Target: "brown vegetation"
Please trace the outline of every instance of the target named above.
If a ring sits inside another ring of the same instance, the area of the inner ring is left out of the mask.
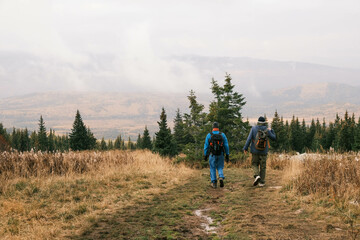
[[[117,209],[134,204],[137,200],[145,200],[155,194],[167,191],[180,182],[189,178],[194,171],[181,165],[174,166],[169,159],[162,158],[148,151],[137,151],[133,152],[121,151],[109,151],[107,152],[77,152],[49,154],[45,153],[1,153],[0,166],[1,175],[0,212],[0,238],[13,239],[54,239],[75,234],[92,223],[98,214],[106,212],[110,214],[115,205]]]
[[[330,154],[326,155],[321,155],[314,159],[306,157],[303,161],[301,174],[294,180],[294,190],[303,195],[314,194],[322,196],[328,196],[334,200],[340,200],[348,202],[351,201],[360,202],[360,162],[358,156],[354,154]]]

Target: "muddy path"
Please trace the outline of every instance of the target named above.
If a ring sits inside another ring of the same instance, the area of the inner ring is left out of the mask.
[[[273,171],[268,171],[266,187],[252,187],[251,170],[230,168],[225,170],[225,187],[214,189],[210,187],[208,170],[199,171],[195,177],[172,189],[164,189],[163,193],[154,195],[150,200],[146,199],[126,208],[114,209],[111,214],[102,214],[86,229],[79,236],[68,236],[72,239],[348,239],[346,228],[341,222],[328,221],[327,216],[315,214],[305,207],[295,203],[282,192],[281,172]]]

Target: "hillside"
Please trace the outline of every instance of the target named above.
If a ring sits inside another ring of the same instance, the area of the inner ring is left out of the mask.
[[[40,93],[9,98],[0,99],[0,120],[6,128],[16,127],[21,128],[37,129],[38,120],[42,114],[48,130],[52,128],[58,133],[65,133],[70,132],[77,108],[79,109],[85,124],[91,127],[97,138],[115,138],[119,133],[126,137],[131,136],[134,141],[138,134],[143,132],[145,125],[147,125],[152,135],[158,128],[157,123],[162,107],[165,107],[168,117],[168,124],[172,126],[177,107],[183,113],[188,111],[187,93],[182,94],[158,93],[117,93],[113,92],[99,93],[74,92],[70,93],[62,92],[51,92],[49,93]],[[276,109],[285,119],[291,119],[292,115],[305,119],[309,121],[313,118],[324,118],[328,121],[333,121],[337,112],[341,117],[346,110],[359,116],[360,112],[360,101],[358,94],[360,87],[334,83],[318,83],[298,86],[279,90],[260,93],[258,97],[244,94],[247,102],[243,110],[243,116],[254,122],[259,115],[265,114],[271,119]],[[197,94],[199,102],[208,107],[212,98],[211,94]]]

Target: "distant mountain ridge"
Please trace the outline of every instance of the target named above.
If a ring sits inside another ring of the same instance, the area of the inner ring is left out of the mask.
[[[72,91],[131,92],[166,92],[170,90],[180,93],[193,89],[197,92],[206,93],[210,86],[211,79],[214,78],[219,81],[223,81],[226,73],[231,74],[237,91],[250,95],[257,95],[261,92],[293,87],[300,84],[329,83],[342,83],[355,86],[360,86],[360,69],[350,69],[307,63],[288,61],[265,60],[246,57],[220,57],[198,56],[173,56],[161,58],[156,63],[146,62],[139,66],[136,61],[129,61],[125,59],[118,59],[118,56],[107,54],[86,56],[87,61],[75,64],[59,60],[55,62],[45,58],[22,52],[8,52],[0,51],[0,86],[7,91],[2,92],[0,98],[37,92],[59,91],[68,92]]]
[[[225,72],[230,73],[234,80],[235,85],[244,92],[254,93],[254,91],[273,91],[279,89],[295,87],[300,84],[329,83],[341,83],[354,86],[360,86],[360,69],[348,69],[316,64],[288,61],[280,61],[257,59],[245,57],[213,57],[191,56],[183,56],[174,58],[194,65],[198,69],[205,78],[210,79],[214,76],[216,80],[222,80]]]
[[[307,84],[290,88],[286,88],[274,91],[269,91],[262,93],[260,97],[251,97],[247,100],[252,103],[245,106],[245,111],[249,116],[253,116],[257,113],[265,113],[269,116],[273,116],[275,110],[289,120],[294,115],[301,118],[305,118],[308,122],[313,118],[317,118],[321,119],[325,117],[327,121],[334,121],[336,113],[343,115],[346,110],[351,113],[355,113],[359,118],[360,110],[360,99],[359,97],[360,87],[339,83],[315,83],[313,84]]]
[[[76,110],[79,109],[85,124],[90,127],[97,137],[114,138],[119,134],[125,137],[131,136],[134,141],[138,134],[143,132],[145,125],[149,128],[151,134],[158,130],[158,124],[161,108],[165,107],[168,118],[168,124],[172,126],[177,107],[183,113],[188,112],[188,106],[187,93],[182,94],[164,93],[136,93],[66,92],[49,92],[26,95],[15,97],[0,99],[0,121],[7,128],[22,128],[26,127],[33,130],[38,128],[38,121],[41,115],[43,116],[47,129],[53,128],[58,133],[69,133],[75,116]],[[359,117],[360,113],[360,99],[358,95],[360,87],[336,83],[319,83],[315,84],[309,84],[260,93],[257,97],[244,94],[247,102],[242,112],[244,118],[254,122],[261,115],[265,114],[271,120],[276,109],[285,119],[290,119],[294,115],[309,122],[313,118],[326,118],[327,122],[334,120],[336,113],[341,115],[347,110]],[[210,94],[196,94],[199,102],[205,105],[206,110],[214,96]]]

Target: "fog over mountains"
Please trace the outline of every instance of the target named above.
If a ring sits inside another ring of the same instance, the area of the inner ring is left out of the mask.
[[[156,130],[162,106],[166,109],[169,124],[172,125],[177,107],[184,113],[188,111],[188,103],[187,96],[190,90],[194,89],[199,101],[207,108],[213,98],[210,88],[211,79],[215,78],[221,85],[226,72],[231,74],[237,91],[245,95],[247,103],[243,110],[243,116],[252,122],[260,115],[266,114],[271,119],[276,109],[286,119],[290,119],[293,115],[308,120],[325,117],[327,121],[332,121],[337,113],[341,115],[347,110],[359,117],[360,111],[360,99],[358,95],[360,88],[360,70],[338,68],[307,63],[287,62],[242,58],[185,56],[164,58],[166,74],[159,74],[159,78],[163,78],[164,84],[157,82],[151,87],[153,74],[148,77],[145,84],[140,84],[132,74],[146,77],[146,70],[140,69],[131,74],[122,74],[121,69],[114,71],[117,60],[111,56],[92,56],[92,63],[67,64],[60,62],[49,62],[44,59],[21,53],[15,54],[1,52],[0,57],[0,81],[2,93],[0,100],[0,120],[7,129],[14,127],[36,129],[39,118],[43,115],[47,129],[52,128],[58,133],[69,133],[78,108],[86,125],[90,126],[97,137],[114,138],[119,134],[135,139],[138,133],[142,133],[146,124],[152,135]]]

